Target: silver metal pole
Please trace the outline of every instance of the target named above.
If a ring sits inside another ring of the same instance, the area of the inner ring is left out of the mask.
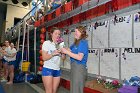
[[[47,6],[47,0],[44,0],[44,6]]]
[[[23,40],[22,49],[22,53],[21,66],[21,71],[22,69],[22,65],[23,61],[24,51],[25,40],[26,28],[26,21],[24,19],[23,26],[24,24],[23,29],[24,27],[23,36]]]
[[[28,24],[27,29],[27,53],[28,57],[27,60],[29,63],[29,28],[30,26]]]
[[[47,5],[47,0],[44,0],[44,11],[45,13],[43,14],[47,13],[47,8],[48,10]]]
[[[18,27],[18,32],[19,30],[18,34],[18,38],[17,47],[17,51],[19,51],[20,38],[21,26],[20,24]]]
[[[37,71],[36,60],[36,30],[37,28],[35,26],[34,33],[34,65],[35,69],[34,67],[35,73],[35,75]]]

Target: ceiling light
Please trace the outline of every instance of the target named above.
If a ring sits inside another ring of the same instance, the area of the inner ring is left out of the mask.
[[[7,0],[1,0],[4,1],[9,1]]]
[[[20,3],[16,0],[11,0],[13,4],[17,4]]]
[[[26,7],[27,5],[28,7],[28,3],[26,2],[22,2],[22,5]]]

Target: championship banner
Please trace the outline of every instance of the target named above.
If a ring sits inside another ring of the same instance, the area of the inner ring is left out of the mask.
[[[101,20],[103,21],[99,21],[92,24],[93,31],[92,29],[93,32],[92,33],[92,47],[95,48],[103,48],[108,47],[108,35],[109,25],[109,21],[107,20]]]
[[[89,49],[89,52],[87,64],[88,73],[99,75],[99,51],[100,53],[99,49]]]
[[[134,15],[134,19],[133,17],[134,23],[134,47],[139,47],[140,45],[140,13],[139,12],[135,14]]]
[[[132,15],[128,15],[126,16],[116,16],[112,19],[110,21],[110,47],[132,47]]]
[[[101,49],[100,54],[100,75],[113,78],[119,79],[119,73],[120,75],[119,70],[119,48],[108,48],[104,49]]]
[[[132,76],[140,76],[140,66],[139,68],[140,64],[140,48],[122,48],[121,51],[121,79],[124,80],[125,79],[129,80]]]

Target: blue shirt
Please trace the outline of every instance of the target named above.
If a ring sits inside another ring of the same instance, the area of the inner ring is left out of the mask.
[[[85,66],[86,66],[87,61],[88,57],[88,41],[86,40],[80,40],[79,45],[77,45],[77,46],[73,44],[70,46],[71,52],[75,54],[82,53],[84,54],[83,59],[80,61],[71,57],[70,58],[71,62],[76,62],[77,64],[81,64]]]

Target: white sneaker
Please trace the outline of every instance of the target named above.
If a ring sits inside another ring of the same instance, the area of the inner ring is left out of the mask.
[[[3,77],[1,80],[1,82],[7,82],[7,80]]]

